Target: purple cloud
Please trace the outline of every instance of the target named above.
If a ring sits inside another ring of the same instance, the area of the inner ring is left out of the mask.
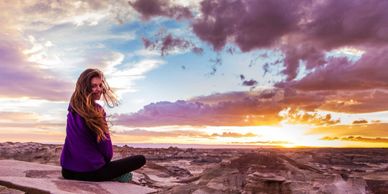
[[[277,84],[278,87],[290,87],[302,90],[350,90],[375,89],[379,88],[384,89],[388,89],[388,57],[386,54],[388,51],[388,46],[387,48],[371,49],[361,57],[362,58],[355,62],[350,61],[346,58],[341,58],[337,57],[328,59],[328,63],[324,67],[318,68],[314,71],[308,74],[300,80],[282,82]]]
[[[130,6],[132,6],[135,10],[139,12],[144,20],[148,20],[152,17],[159,16],[164,16],[169,17],[180,20],[180,19],[191,18],[193,17],[191,11],[187,8],[182,6],[174,5],[168,0],[137,0],[133,2],[130,1],[128,2]]]
[[[158,36],[157,36],[155,40],[151,40],[147,38],[143,37],[142,40],[144,45],[146,49],[155,50],[159,51],[161,54],[161,56],[165,56],[174,51],[184,50],[190,50],[194,53],[197,54],[201,54],[203,53],[203,49],[198,47],[193,43],[190,41],[186,40],[182,38],[175,37],[171,34],[167,34],[167,35],[162,34]]]
[[[193,31],[200,39],[212,45],[214,49],[218,51],[222,49],[229,40],[237,45],[243,52],[255,49],[268,47],[275,43],[280,37],[297,29],[297,24],[301,16],[296,9],[302,1],[293,2],[280,0],[276,1],[259,0],[255,1],[241,1],[243,0],[230,1],[206,0],[201,2],[201,17],[193,20]]]
[[[20,52],[21,48],[14,42],[2,39],[4,40],[0,40],[0,69],[1,67],[0,76],[0,97],[27,97],[39,99],[56,100],[65,100],[71,93],[72,84],[55,79],[55,73],[39,69],[36,64],[26,61],[25,57]]]
[[[275,104],[266,103],[246,96],[246,98],[233,101],[222,101],[212,104],[207,104],[200,102],[179,100],[175,102],[164,102],[152,103],[144,107],[139,111],[135,113],[114,115],[114,123],[116,124],[135,127],[146,127],[166,125],[183,125],[202,126],[206,125],[215,126],[242,126],[272,124],[278,123],[280,118],[277,114],[281,109],[281,107]],[[247,119],[247,115],[249,115],[249,119]]]

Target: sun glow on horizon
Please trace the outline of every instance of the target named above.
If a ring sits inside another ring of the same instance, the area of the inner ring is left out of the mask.
[[[137,142],[141,143],[145,142],[162,143],[200,144],[210,144],[241,145],[247,145],[258,146],[262,145],[269,146],[294,147],[306,146],[317,147],[334,147],[341,146],[341,143],[333,141],[327,141],[321,140],[322,136],[323,135],[305,134],[312,126],[304,124],[305,125],[287,124],[283,123],[277,126],[247,126],[243,127],[227,126],[209,126],[190,128],[190,126],[182,127],[178,126],[160,127],[145,128],[141,129],[137,128],[123,128],[116,125],[114,131],[116,131],[113,136],[121,143],[132,142]]]

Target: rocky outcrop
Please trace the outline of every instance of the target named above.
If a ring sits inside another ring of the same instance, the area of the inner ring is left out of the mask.
[[[283,155],[272,152],[259,152],[246,154],[214,167],[206,170],[197,178],[185,185],[175,186],[164,193],[257,193],[285,194],[290,193],[329,193],[340,194],[344,193],[361,194],[369,192],[366,187],[366,183],[361,177],[347,177],[346,180],[338,174],[326,174],[319,170],[305,164],[301,164]]]
[[[89,193],[98,194],[121,193],[135,193],[133,194],[154,192],[157,190],[129,183],[109,182],[91,182],[68,180],[62,179],[60,172],[60,167],[56,166],[12,160],[0,160],[0,185],[12,193],[24,192],[29,193],[64,193],[62,194],[71,193]]]

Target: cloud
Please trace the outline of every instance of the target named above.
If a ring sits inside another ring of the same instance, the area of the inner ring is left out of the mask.
[[[296,89],[309,91],[314,90],[353,90],[376,89],[388,89],[388,81],[386,78],[388,75],[388,57],[386,54],[388,51],[388,47],[384,48],[370,49],[357,61],[353,62],[344,57],[335,57],[327,59],[327,64],[323,67],[318,68],[314,71],[308,74],[300,80],[282,82],[277,84],[278,87],[291,87]]]
[[[387,123],[369,123],[371,124],[357,125],[342,125],[324,126],[312,128],[306,132],[307,135],[312,134],[318,134],[328,136],[342,137],[343,136],[356,136],[377,137],[388,137],[388,133],[387,129],[388,125]]]
[[[242,52],[248,52],[257,49],[269,49],[281,51],[284,55],[282,61],[285,67],[281,72],[286,76],[286,80],[278,84],[278,86],[307,90],[354,90],[376,88],[387,88],[387,68],[386,44],[388,40],[388,28],[386,24],[388,20],[388,2],[377,0],[371,0],[366,4],[362,2],[350,0],[338,1],[334,0],[312,1],[303,1],[292,2],[284,0],[275,1],[267,0],[248,1],[240,0],[231,1],[213,0],[205,0],[200,3],[200,9],[192,12],[195,16],[188,19],[195,35],[201,40],[210,44],[216,52],[225,48],[227,44],[238,47]],[[327,52],[348,47],[365,52],[361,60],[354,64],[349,59],[334,57],[327,59]],[[163,7],[171,7],[171,1],[143,1],[149,3],[154,3],[152,9],[157,10],[163,10]],[[173,15],[166,14],[148,14],[144,11],[140,11],[148,18],[161,15],[176,19]],[[300,81],[298,75],[303,65],[306,69],[307,77],[303,73]]]
[[[0,97],[27,97],[37,99],[45,99],[57,101],[63,101],[68,97],[71,91],[72,85],[68,82],[60,80],[60,77],[56,77],[56,73],[40,69],[37,64],[29,62],[21,52],[24,48],[16,42],[11,40],[7,40],[8,36],[4,36],[0,40],[0,57],[1,55],[0,72]]]
[[[126,114],[120,114],[114,115],[114,123],[120,125],[136,127],[147,127],[169,125],[184,125],[201,126],[205,125],[216,126],[245,126],[268,125],[278,124],[281,120],[279,112],[284,109],[290,107],[294,108],[298,107],[304,110],[313,110],[321,105],[324,101],[321,97],[317,98],[314,94],[299,94],[295,91],[293,92],[281,90],[275,90],[270,92],[266,91],[256,93],[250,92],[234,92],[222,94],[217,94],[197,97],[186,101],[182,100],[171,102],[166,101],[148,104],[136,113]],[[327,121],[329,124],[330,118]]]
[[[388,2],[376,0],[369,0],[367,4],[365,2],[348,0],[341,1],[331,0],[327,0],[313,3],[309,18],[311,22],[307,22],[303,31],[307,38],[321,45],[321,47],[328,48],[333,48],[345,45],[354,45],[367,44],[384,45],[388,40],[388,29],[386,24],[388,20],[388,13],[385,11],[388,7]]]
[[[127,7],[121,7],[128,10],[128,4],[126,1],[102,2],[88,1],[79,2],[68,1],[64,2],[34,1],[23,2],[18,0],[12,3],[4,2],[0,2],[0,8],[5,11],[0,12],[0,28],[2,32],[0,40],[0,57],[1,61],[0,66],[0,96],[10,98],[20,98],[25,97],[35,99],[45,99],[59,101],[68,100],[74,87],[74,70],[85,65],[85,58],[92,60],[92,56],[101,56],[97,50],[103,47],[96,47],[98,41],[110,40],[123,41],[128,41],[134,39],[133,33],[116,33],[112,35],[111,29],[106,26],[111,26],[112,20],[116,20],[117,14],[121,13],[120,5],[124,2]],[[117,7],[115,14],[110,10]],[[74,45],[82,43],[82,46],[73,47]],[[90,33],[92,28],[94,33]],[[103,25],[96,26],[98,23]]]
[[[195,19],[192,24],[194,33],[202,40],[212,45],[215,50],[220,51],[228,42],[233,43],[239,47],[244,52],[259,48],[269,47],[279,40],[282,36],[293,31],[297,30],[297,25],[301,16],[296,8],[304,1],[293,2],[285,1],[244,1],[240,0],[234,1],[226,1],[209,0],[201,2],[201,16]]]
[[[192,102],[180,100],[173,102],[162,102],[152,103],[143,107],[140,111],[130,114],[120,114],[114,116],[115,124],[138,127],[140,126],[145,127],[169,125],[184,125],[201,126],[205,125],[218,126],[236,126],[265,125],[270,125],[279,122],[279,118],[276,112],[280,111],[280,107],[266,103],[247,98],[239,100],[222,102],[210,105],[199,102]]]
[[[307,124],[319,126],[322,125],[332,125],[340,123],[339,119],[336,120],[332,119],[332,118],[331,114],[321,115],[315,112],[311,113],[295,109],[285,109],[287,110],[281,112],[281,115],[283,118],[287,123],[298,124]]]
[[[19,129],[17,130],[18,132],[20,128],[26,129],[27,128],[32,130],[30,131],[37,130],[43,130],[47,132],[48,131],[52,131],[57,130],[55,131],[61,130],[66,127],[66,123],[58,122],[39,122],[33,121],[35,122],[31,122],[24,120],[21,122],[17,122],[13,121],[9,122],[0,122],[2,129],[6,130],[13,129]]]
[[[362,90],[360,91],[354,91],[350,92],[346,91],[337,91],[331,94],[326,94],[322,93],[323,96],[324,94],[326,99],[325,103],[320,106],[320,109],[332,111],[336,112],[359,113],[376,112],[380,111],[384,111],[388,109],[388,102],[384,99],[388,98],[388,90]]]
[[[172,3],[175,1],[165,0],[138,0],[134,1],[128,1],[129,5],[139,12],[144,20],[148,20],[152,17],[159,16],[164,16],[169,17],[180,20],[181,19],[185,19],[191,18],[193,17],[191,12],[189,8],[180,5],[174,4]]]
[[[128,135],[134,136],[149,137],[166,137],[173,138],[182,137],[201,138],[214,139],[218,137],[224,137],[239,138],[252,137],[256,137],[256,135],[252,133],[247,133],[243,134],[234,132],[225,132],[218,134],[219,133],[208,134],[204,132],[199,131],[187,130],[182,131],[182,130],[160,131],[154,131],[142,129],[133,129],[135,130],[119,131],[113,131],[113,134]]]
[[[143,37],[142,40],[144,45],[146,49],[159,51],[162,57],[163,56],[167,55],[173,52],[183,51],[190,50],[196,54],[202,54],[203,50],[203,49],[196,46],[193,42],[186,40],[182,38],[175,37],[171,34],[165,34],[167,35],[162,34],[162,35],[156,37],[155,40],[151,40]]]
[[[252,133],[248,133],[244,134],[233,132],[222,132],[224,133],[220,134],[215,133],[211,134],[211,137],[226,137],[239,138],[252,137],[256,137],[258,136]]]
[[[313,46],[308,44],[302,44],[296,45],[290,44],[292,45],[285,45],[281,47],[282,51],[284,52],[285,56],[284,60],[283,60],[285,68],[285,69],[281,72],[287,76],[286,80],[289,81],[294,80],[297,76],[298,73],[300,69],[300,62],[303,61],[305,62],[306,69],[310,70],[316,67],[320,67],[326,63],[324,52],[325,51],[319,50]]]
[[[346,72],[348,71],[362,74],[366,72],[357,72],[358,68],[348,67],[347,61],[325,61],[324,53],[337,48],[350,47],[359,48],[366,51],[372,60],[375,55],[375,51],[385,46],[388,40],[386,23],[388,20],[388,14],[384,10],[388,8],[388,3],[383,1],[374,0],[368,1],[368,5],[357,1],[346,0],[344,1],[327,0],[323,1],[315,1],[310,4],[302,4],[297,9],[303,12],[303,16],[298,24],[299,30],[293,34],[289,34],[285,43],[286,46],[282,49],[286,56],[284,61],[286,69],[282,72],[287,76],[287,82],[296,79],[296,73],[304,60],[307,70],[322,67],[326,62],[332,65],[337,63],[336,67],[321,68],[318,70],[323,70],[327,69],[334,74],[324,80],[322,74],[303,82],[309,85],[317,84],[318,80],[324,81],[320,85],[322,89],[342,87],[346,89],[357,88],[367,88],[370,83],[363,84],[362,78],[353,77]],[[372,64],[367,72],[380,73]],[[371,84],[375,81],[372,77]],[[338,70],[333,72],[334,68]],[[313,82],[308,84],[309,80]],[[344,80],[348,80],[347,84]],[[336,81],[340,81],[335,85]]]
[[[116,64],[112,64],[109,69],[106,73],[108,83],[115,91],[119,95],[120,95],[126,92],[131,92],[136,91],[134,81],[145,78],[147,73],[153,70],[158,68],[166,62],[156,59],[145,59],[140,61],[132,63],[126,64],[124,68],[118,68],[114,65],[121,64],[122,61]],[[122,55],[118,55],[119,58]]]
[[[119,23],[126,21],[135,19],[136,17],[132,10],[128,5],[127,1],[123,0],[111,1],[94,1],[90,0],[82,1],[43,1],[33,0],[26,2],[22,0],[16,0],[11,3],[7,2],[0,2],[0,6],[1,10],[6,10],[0,16],[7,19],[9,23],[13,24],[12,26],[22,30],[26,30],[39,31],[46,30],[54,26],[69,23],[79,26],[87,25],[91,26],[96,25],[106,19]]]
[[[205,125],[216,126],[244,126],[271,125],[278,124],[281,120],[296,124],[306,124],[320,126],[340,125],[340,119],[333,118],[331,114],[318,114],[322,110],[335,112],[356,113],[363,113],[387,110],[388,104],[385,99],[388,98],[388,92],[377,91],[373,90],[355,93],[326,91],[304,91],[288,89],[271,89],[269,90],[242,92],[218,93],[207,96],[199,96],[185,101],[181,100],[174,102],[158,102],[149,104],[145,106],[139,111],[134,113],[115,115],[113,122],[121,125],[139,127],[146,127],[164,125],[186,125],[201,126]]]
[[[292,144],[292,142],[284,141],[275,141],[277,140],[273,141],[269,140],[270,141],[262,141],[246,142],[231,142],[234,144],[242,144],[242,143],[246,145],[246,144],[255,145],[283,145]]]
[[[0,121],[14,121],[18,122],[23,121],[29,121],[31,122],[38,121],[39,117],[38,118],[38,114],[30,112],[0,112]]]
[[[357,142],[374,143],[388,143],[388,138],[380,137],[369,137],[357,136],[353,136],[335,137],[330,137],[326,136],[326,137],[321,138],[321,140],[334,141],[340,140],[341,141],[352,141]]]
[[[351,123],[353,124],[366,124],[369,122],[366,120],[356,120]]]

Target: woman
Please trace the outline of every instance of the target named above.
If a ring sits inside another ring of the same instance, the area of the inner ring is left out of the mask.
[[[105,117],[106,115],[104,109],[94,101],[101,99],[101,95],[110,108],[117,105],[117,100],[112,91],[106,82],[102,72],[97,69],[87,69],[79,76],[74,93],[71,98],[68,110],[66,132],[66,137],[62,152],[60,161],[62,168],[62,176],[66,179],[70,179],[90,181],[105,181],[116,180],[127,183],[130,179],[131,171],[138,169],[144,165],[146,161],[145,157],[141,155],[132,156],[115,161],[111,161],[113,154],[112,144],[107,123]]]

